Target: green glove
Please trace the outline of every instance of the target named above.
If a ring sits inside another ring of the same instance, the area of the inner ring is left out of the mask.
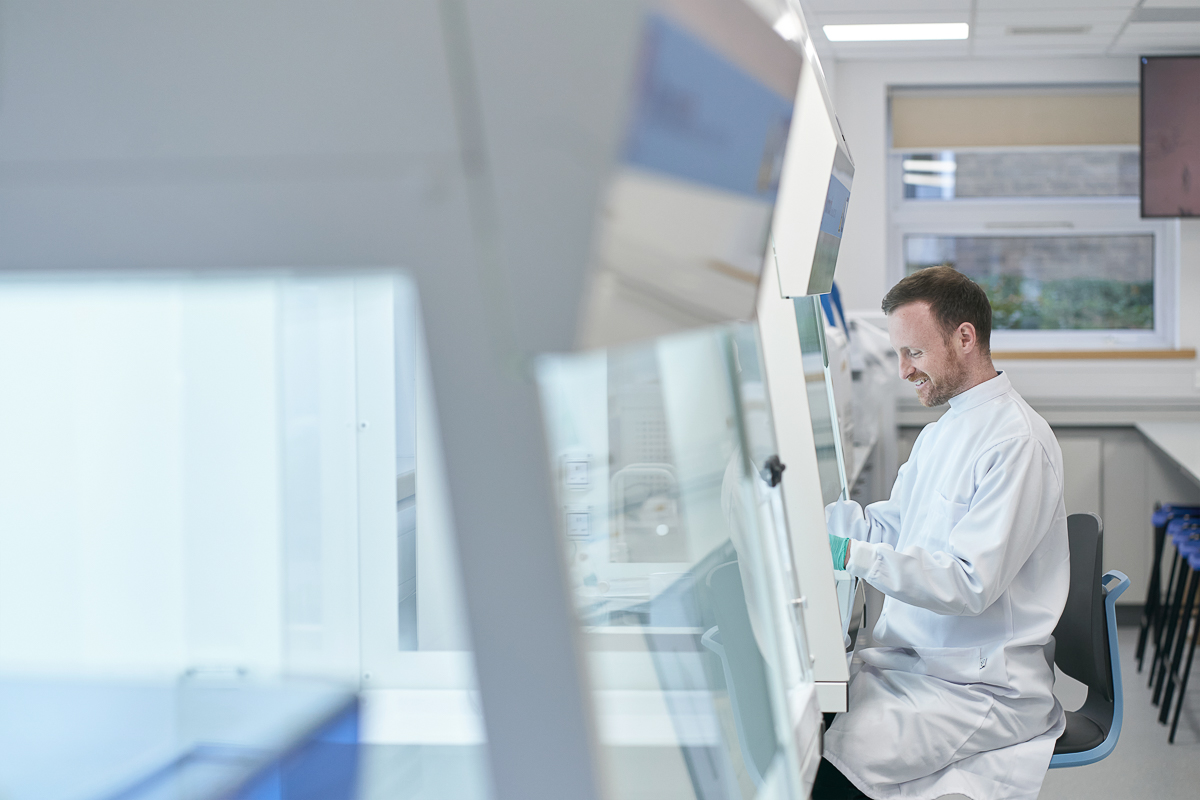
[[[829,534],[828,535],[832,558],[835,569],[840,570],[844,570],[847,561],[848,547],[849,539]]]

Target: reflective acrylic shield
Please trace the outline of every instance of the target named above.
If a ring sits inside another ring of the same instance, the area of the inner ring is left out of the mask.
[[[823,502],[827,505],[839,499],[848,497],[849,490],[845,455],[835,399],[825,334],[825,319],[817,296],[795,298],[794,303],[804,369],[804,374]],[[843,633],[849,624],[856,583],[846,571],[838,569],[835,574]]]
[[[581,336],[584,346],[617,344],[752,315],[792,119],[793,102],[804,59],[745,4],[697,0],[666,0],[648,3],[636,52],[637,66],[631,73],[624,135],[597,220],[595,264],[584,308]]]
[[[590,663],[599,731],[614,797],[633,795],[707,798],[797,797],[803,760],[815,742],[798,742],[794,727],[813,690],[796,620],[790,613],[777,545],[769,482],[754,462],[769,452],[770,429],[762,424],[761,376],[757,433],[748,437],[745,404],[758,369],[753,333],[739,342],[734,333],[722,329],[683,334],[638,347],[542,359],[539,374],[569,571]]]
[[[299,675],[333,679],[364,691],[363,795],[405,781],[431,798],[475,798],[488,794],[481,721],[441,466],[413,283],[398,270],[251,270],[210,274],[185,272],[8,274],[0,278],[0,441],[0,670],[111,676]]]
[[[827,504],[837,499],[846,488],[840,435],[833,401],[824,336],[824,321],[817,297],[802,297],[794,299],[811,418],[820,476],[823,500]]]

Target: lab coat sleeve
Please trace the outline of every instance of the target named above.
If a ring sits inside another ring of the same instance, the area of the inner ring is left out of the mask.
[[[897,499],[906,496],[907,484],[911,477],[911,462],[901,466],[890,499],[870,504],[864,509],[858,503],[847,500],[839,500],[828,505],[825,510],[827,530],[831,534],[863,542],[886,543],[894,547],[899,537],[902,517],[901,513],[902,503]]]
[[[979,615],[1003,593],[1050,528],[1061,508],[1062,484],[1042,446],[1030,437],[1021,437],[997,444],[978,459],[974,469],[975,491],[968,504],[960,504],[939,495],[919,499],[934,506],[928,525],[950,527],[945,549],[934,551],[911,545],[898,552],[890,542],[853,542],[850,549],[848,570],[892,598],[945,615]]]

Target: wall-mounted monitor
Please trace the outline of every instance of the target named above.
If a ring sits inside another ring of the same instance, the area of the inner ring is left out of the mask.
[[[1141,60],[1141,217],[1185,217],[1200,216],[1200,56],[1142,56]]]

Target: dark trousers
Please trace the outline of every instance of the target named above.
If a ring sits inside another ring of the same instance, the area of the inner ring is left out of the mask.
[[[855,786],[830,762],[822,758],[815,778],[812,793],[812,800],[855,800],[868,797]],[[827,731],[836,714],[825,713],[823,717],[824,726]]]
[[[856,800],[868,797],[855,786],[829,761],[822,759],[815,778],[812,793],[812,800]]]

